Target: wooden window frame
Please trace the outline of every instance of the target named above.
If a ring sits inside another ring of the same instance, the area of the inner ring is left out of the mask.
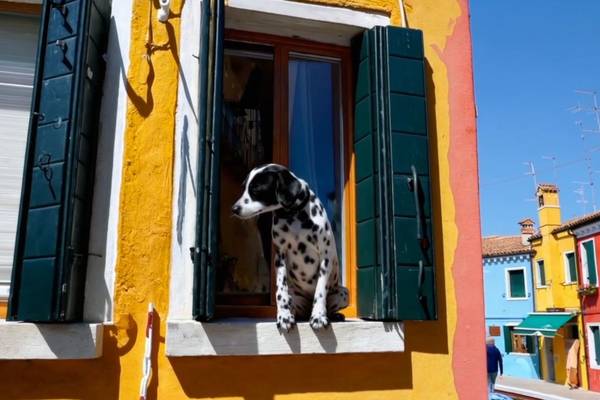
[[[341,88],[343,155],[343,211],[342,251],[344,251],[344,263],[345,285],[350,291],[349,306],[341,312],[348,317],[355,317],[357,312],[355,230],[356,221],[355,212],[355,167],[353,149],[353,134],[354,130],[353,111],[354,97],[351,49],[347,47],[279,36],[231,29],[225,29],[225,40],[251,44],[267,45],[273,47],[274,74],[273,123],[273,162],[289,166],[289,119],[288,104],[289,96],[288,73],[290,53],[299,53],[313,56],[334,58],[340,61]],[[273,250],[270,267],[271,287],[271,298],[270,305],[216,305],[216,317],[237,317],[268,318],[276,316],[274,267]],[[337,149],[341,147],[337,139],[335,137]]]

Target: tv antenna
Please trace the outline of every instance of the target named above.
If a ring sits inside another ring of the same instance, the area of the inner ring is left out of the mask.
[[[534,197],[525,199],[525,201],[536,201],[535,194],[536,193],[538,184],[537,183],[537,176],[534,165],[532,161],[528,161],[523,163],[523,164],[528,166],[529,170],[527,172],[523,173],[528,176],[532,176],[533,180],[534,188],[533,194],[534,192]]]
[[[588,183],[589,182],[582,182],[576,181],[572,183],[574,183],[580,186],[579,187],[573,191],[573,192],[579,196],[579,199],[576,200],[576,203],[581,204],[583,209],[583,214],[587,214],[587,204],[588,202],[586,198],[585,187]]]
[[[584,107],[579,103],[575,106],[570,107],[569,109],[572,113],[576,113],[583,112],[594,115],[596,124],[596,129],[585,129],[582,121],[576,121],[575,123],[581,130],[583,136],[587,133],[596,133],[600,134],[600,107],[597,96],[597,92],[592,90],[585,90],[579,89],[574,91],[580,95],[591,96],[592,100],[592,107]]]

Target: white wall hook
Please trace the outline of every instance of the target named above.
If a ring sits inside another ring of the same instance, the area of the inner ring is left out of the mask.
[[[160,10],[159,8],[158,15],[158,20],[163,23],[166,22],[169,16],[170,12],[170,0],[159,0]]]

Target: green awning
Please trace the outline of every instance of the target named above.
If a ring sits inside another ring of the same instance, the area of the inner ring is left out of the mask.
[[[517,326],[513,331],[514,334],[543,336],[548,337],[554,337],[558,329],[559,329],[573,318],[576,315],[572,313],[556,312],[548,312],[544,313],[532,313]]]

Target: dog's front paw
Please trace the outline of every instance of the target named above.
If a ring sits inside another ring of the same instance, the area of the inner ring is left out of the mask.
[[[279,330],[288,332],[293,328],[296,323],[294,315],[290,313],[282,313],[277,315],[277,320],[276,325]]]
[[[310,324],[313,329],[318,330],[329,325],[329,321],[328,317],[324,314],[320,314],[316,315],[312,315],[310,319]]]

